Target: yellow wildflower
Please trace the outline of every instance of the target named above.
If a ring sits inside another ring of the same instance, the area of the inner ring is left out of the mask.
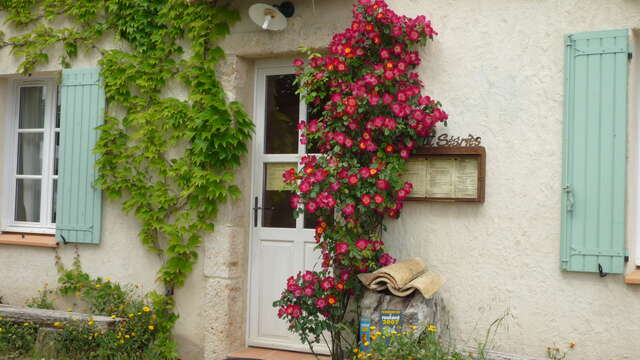
[[[88,321],[88,325],[91,326],[94,324],[94,320],[93,319],[89,319]]]
[[[355,348],[354,347],[353,352],[357,354],[359,351],[359,349]]]
[[[143,309],[144,312],[149,312],[150,310],[151,309],[147,306],[146,305]]]
[[[125,337],[127,339],[131,338],[130,337],[130,335],[126,334]]]
[[[111,282],[113,280],[110,278],[106,278],[107,283],[108,282]]]
[[[61,322],[54,322],[53,326],[54,325],[56,327],[62,327],[63,325],[63,323]]]
[[[70,312],[74,311],[73,310],[72,308],[69,308],[65,311]]]
[[[370,330],[375,330],[376,328],[376,326],[372,326],[371,325]]]
[[[433,333],[437,332],[437,328],[433,325],[429,325],[427,329],[429,332],[433,332]]]
[[[115,315],[111,315],[112,320],[113,319],[116,319],[117,316],[114,314]]]
[[[0,328],[0,333],[2,333],[4,331],[3,328]]]
[[[129,318],[133,318],[135,315],[132,313],[131,312],[128,316]]]
[[[119,342],[120,344],[124,344],[124,340],[120,340]]]
[[[365,348],[367,345],[368,347],[370,343],[368,341],[364,343]]]
[[[75,295],[76,297],[80,297],[81,295],[81,293],[80,292],[76,292]]]
[[[31,325],[27,322],[23,323],[23,326],[27,326]]]
[[[153,325],[149,325],[148,328],[149,330],[153,331],[155,327]]]
[[[411,329],[415,331],[417,328],[417,326],[413,325],[415,326],[411,326]]]

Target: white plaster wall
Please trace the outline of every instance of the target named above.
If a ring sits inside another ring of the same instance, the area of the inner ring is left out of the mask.
[[[467,204],[408,203],[400,220],[390,222],[386,240],[393,253],[403,259],[418,255],[447,280],[441,292],[451,311],[454,331],[461,345],[473,345],[489,324],[508,308],[513,315],[509,329],[498,336],[497,350],[542,357],[547,345],[576,342],[575,360],[640,359],[640,288],[625,285],[622,276],[610,275],[602,280],[598,275],[561,272],[559,266],[564,33],[636,27],[640,22],[640,2],[616,0],[545,1],[497,0],[468,1],[440,0],[431,1],[394,0],[393,9],[410,16],[425,14],[431,18],[440,35],[423,53],[425,60],[420,70],[429,94],[442,101],[450,116],[450,125],[446,132],[457,135],[475,134],[482,137],[487,150],[487,172],[486,201],[483,205]],[[630,229],[627,241],[633,255],[635,197],[629,197],[628,222]],[[630,184],[637,179],[631,171],[628,177]]]

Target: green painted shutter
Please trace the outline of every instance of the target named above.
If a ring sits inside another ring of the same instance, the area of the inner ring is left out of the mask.
[[[96,244],[100,242],[101,228],[101,191],[93,186],[96,176],[95,166],[96,155],[92,152],[97,140],[98,132],[95,128],[103,123],[105,106],[105,97],[100,81],[99,69],[91,69],[67,69],[62,72],[61,94],[60,98],[61,112],[59,162],[59,176],[57,190],[57,214],[56,235],[59,240],[69,243],[85,243]]]
[[[566,271],[599,272],[599,267],[606,273],[623,273],[625,262],[625,212],[626,178],[627,116],[627,89],[629,42],[628,30],[614,30],[571,34],[566,37],[565,100],[565,120],[564,127],[561,268]]]

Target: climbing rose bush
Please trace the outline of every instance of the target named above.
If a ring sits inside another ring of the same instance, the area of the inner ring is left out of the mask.
[[[417,49],[437,34],[425,16],[410,18],[396,14],[384,0],[360,0],[353,6],[353,23],[343,32],[335,35],[328,47],[329,55],[325,56],[308,52],[308,61],[296,59],[297,81],[302,95],[311,108],[309,121],[300,123],[301,139],[314,154],[302,158],[298,169],[290,169],[283,174],[284,181],[296,192],[290,200],[297,216],[305,212],[316,218],[315,239],[322,254],[322,272],[299,274],[289,280],[280,300],[275,302],[280,317],[289,321],[291,330],[297,333],[305,343],[319,340],[321,331],[329,330],[336,337],[345,318],[348,300],[362,291],[355,275],[396,262],[385,250],[382,238],[385,218],[399,218],[403,202],[412,192],[412,184],[401,180],[405,165],[415,148],[424,144],[438,123],[447,121],[447,116],[440,103],[421,93],[423,85],[415,69],[422,61]],[[310,283],[303,278],[309,274],[320,280],[332,274],[341,278],[341,289],[335,289],[336,283],[320,292],[303,291]],[[323,319],[310,333],[307,319],[319,319]],[[320,300],[328,294],[336,298],[330,305]],[[332,351],[339,352],[338,345],[333,339]],[[332,354],[334,359],[342,358],[341,354]]]

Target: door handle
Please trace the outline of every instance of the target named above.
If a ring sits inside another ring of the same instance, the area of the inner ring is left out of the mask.
[[[573,191],[570,184],[569,186],[568,184],[562,187],[562,189],[566,194],[566,201],[567,205],[566,210],[568,212],[573,212],[575,205],[575,200]]]

